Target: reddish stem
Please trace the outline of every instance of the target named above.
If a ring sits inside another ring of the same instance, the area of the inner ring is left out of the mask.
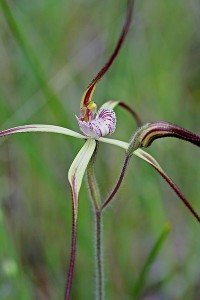
[[[75,216],[75,212],[73,208],[72,225],[72,240],[71,249],[70,262],[69,269],[68,273],[67,282],[65,293],[65,300],[69,300],[70,298],[70,296],[72,284],[74,270],[75,260],[76,253],[77,229],[77,222]]]
[[[96,279],[96,285],[97,291],[96,289],[97,299],[99,300],[103,300],[104,298],[104,269],[102,251],[102,211],[97,211],[96,209],[95,213],[96,221],[96,269],[97,267],[96,274],[97,278]]]
[[[108,205],[115,195],[119,188],[121,184],[124,177],[125,173],[130,157],[129,155],[126,155],[125,158],[121,172],[121,173],[117,182],[113,190],[110,195],[104,203],[102,204],[101,211]]]

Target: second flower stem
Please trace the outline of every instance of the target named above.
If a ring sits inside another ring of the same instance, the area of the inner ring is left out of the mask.
[[[95,212],[96,216],[96,279],[97,299],[99,300],[103,300],[104,298],[104,275],[103,264],[102,245],[102,211],[97,211]]]

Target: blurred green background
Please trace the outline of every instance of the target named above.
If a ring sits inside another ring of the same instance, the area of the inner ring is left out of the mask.
[[[30,1],[20,0],[7,2],[23,35],[23,41],[3,7],[4,0],[0,0],[0,126],[1,130],[14,126],[33,123],[54,124],[78,130],[75,114],[79,114],[79,103],[85,89],[107,59],[114,47],[123,23],[126,1],[116,0],[90,0]],[[46,300],[63,299],[70,251],[71,235],[71,195],[67,177],[68,168],[84,141],[52,134],[32,133],[2,138],[0,146],[0,300],[29,299]],[[145,261],[168,221],[173,227],[155,258],[142,289],[140,299],[200,299],[200,228],[197,222],[167,185],[149,165],[133,156],[121,189],[112,204],[104,215],[104,246],[106,299],[126,300],[133,299],[135,286]],[[200,0],[151,0],[139,1],[135,4],[132,26],[122,50],[111,69],[97,87],[94,97],[99,106],[108,100],[125,101],[136,110],[144,122],[163,120],[177,124],[199,134],[200,88]],[[163,168],[178,185],[195,209],[200,212],[200,192],[199,149],[188,143],[169,138],[156,141],[148,151],[156,158]],[[91,205],[85,183],[81,189],[78,227],[78,247],[72,295],[72,299],[95,299],[94,223]],[[108,194],[119,174],[124,154],[122,150],[109,145],[100,145],[96,169],[103,200]],[[117,107],[117,129],[113,137],[127,142],[136,129],[135,123],[126,111]]]

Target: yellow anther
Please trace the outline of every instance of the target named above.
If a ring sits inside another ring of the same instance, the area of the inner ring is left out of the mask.
[[[88,109],[91,110],[95,110],[97,107],[96,103],[92,101],[91,100],[87,106]]]

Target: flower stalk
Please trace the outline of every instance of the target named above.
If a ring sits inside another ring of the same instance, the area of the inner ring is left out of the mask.
[[[104,298],[104,265],[102,247],[103,249],[102,242],[102,219],[103,215],[101,210],[95,212],[96,226],[96,290],[97,300],[103,300]]]
[[[76,254],[77,236],[77,224],[74,210],[73,209],[72,218],[72,236],[71,247],[70,262],[68,272],[66,288],[65,293],[65,300],[69,300],[70,298],[72,283],[74,271],[75,260]]]
[[[98,149],[98,142],[97,145],[92,157],[88,165],[87,170],[86,172],[87,176],[88,187],[93,207],[95,222],[95,233],[96,255],[96,291],[97,299],[99,300],[103,300],[104,298],[104,267],[102,251],[102,219],[101,200],[99,188],[97,183],[95,174],[94,169],[95,162]]]
[[[95,212],[98,211],[100,211],[101,207],[101,200],[100,193],[96,178],[95,173],[94,167],[98,150],[99,144],[97,141],[95,150],[88,165],[86,172],[88,187],[91,199],[92,204]]]

